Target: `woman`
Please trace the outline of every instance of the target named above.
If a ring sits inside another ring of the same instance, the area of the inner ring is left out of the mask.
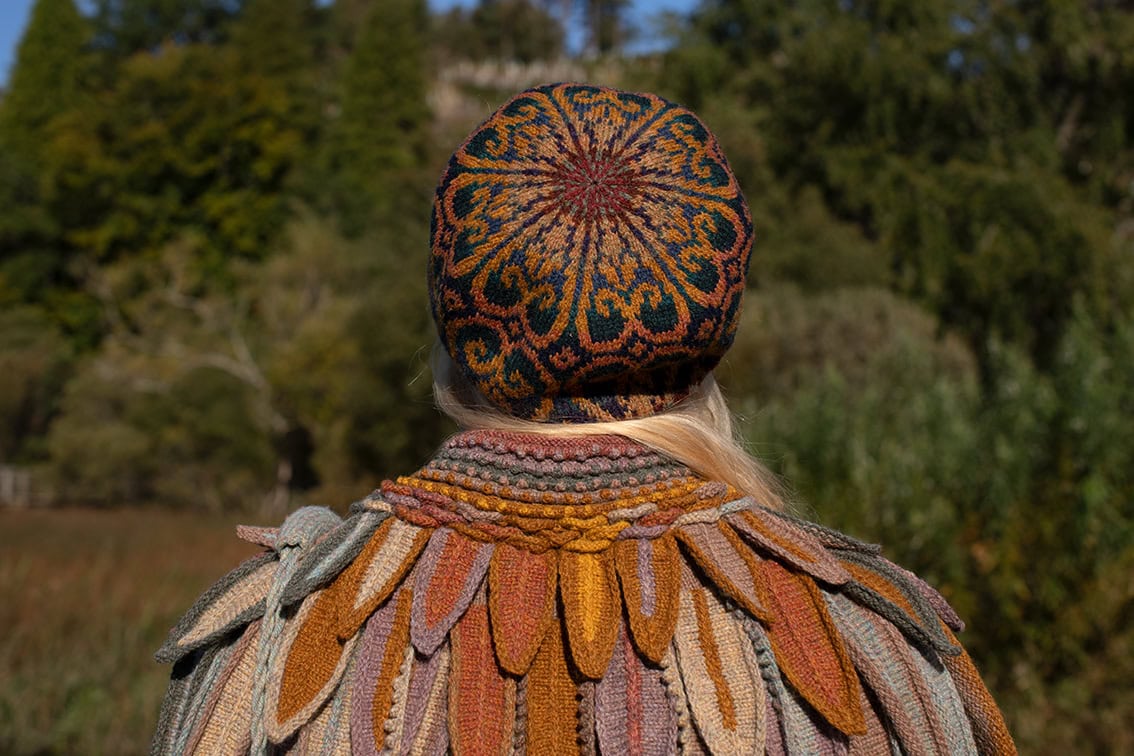
[[[733,339],[752,241],[749,210],[712,134],[691,112],[656,96],[564,83],[522,92],[492,115],[454,154],[436,192],[429,291],[440,340],[433,357],[437,405],[464,428],[416,473],[387,482],[341,520],[326,509],[302,508],[277,529],[243,529],[241,535],[267,548],[212,587],[174,630],[157,658],[175,663],[154,746],[156,752],[445,753],[1013,753],[1012,739],[974,666],[952,635],[962,623],[937,592],[868,545],[787,515],[771,476],[733,440],[730,417],[711,372]]]

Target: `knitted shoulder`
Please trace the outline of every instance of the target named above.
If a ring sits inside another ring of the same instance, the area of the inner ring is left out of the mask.
[[[758,653],[768,694],[776,703],[777,728],[788,752],[813,750],[817,741],[840,740],[853,752],[1015,753],[1014,747],[1000,714],[974,666],[954,636],[964,625],[942,596],[922,579],[882,557],[880,548],[800,519],[754,507],[725,518],[739,536],[731,541],[752,547],[755,596],[763,602],[749,614],[748,632]],[[724,589],[721,548],[690,548],[708,581]],[[702,533],[691,539],[709,542]]]
[[[279,605],[279,596],[304,555],[341,522],[329,509],[310,507],[295,511],[279,528],[238,527],[239,537],[265,547],[264,552],[245,561],[210,587],[179,621],[155,656],[159,662],[174,663],[153,743],[153,753],[215,752],[225,744],[249,742],[251,711],[251,685],[269,644],[261,642],[274,621]]]

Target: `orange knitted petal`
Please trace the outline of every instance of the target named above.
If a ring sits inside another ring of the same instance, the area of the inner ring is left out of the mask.
[[[847,735],[865,734],[865,727],[858,677],[848,653],[826,608],[820,590],[808,576],[791,572],[774,560],[768,559],[760,562],[762,596],[766,605],[773,611],[773,620],[767,627],[767,634],[780,669],[797,692],[832,725]]]
[[[345,589],[338,619],[338,635],[344,639],[353,636],[372,613],[390,597],[424,548],[432,532],[406,523],[396,517],[390,517],[377,529],[360,554],[335,582],[343,581],[350,589]]]
[[[533,553],[505,544],[498,544],[493,552],[489,566],[488,589],[488,604],[497,657],[501,667],[511,674],[522,675],[526,673],[553,621],[557,575],[556,552]]]
[[[722,523],[688,525],[675,530],[675,535],[714,586],[756,618],[766,622],[769,616],[768,610],[762,603],[756,588],[757,575],[756,558],[750,552],[750,548],[736,537],[732,530]]]
[[[554,625],[546,635],[528,672],[526,680],[527,715],[525,726],[527,752],[544,756],[576,756],[577,701],[576,696],[577,689],[569,670],[562,628]]]
[[[572,660],[581,674],[592,679],[599,679],[605,673],[613,652],[621,619],[621,610],[611,551],[597,553],[561,551],[559,562],[559,587]]]
[[[499,668],[494,654],[487,607],[482,598],[472,604],[451,631],[451,671],[449,685],[449,734],[453,752],[472,755],[505,754],[510,753],[514,723],[516,700],[516,681]]]
[[[330,695],[329,684],[341,674],[345,661],[342,657],[347,642],[340,639],[337,633],[338,612],[345,586],[342,581],[337,581],[313,598],[314,604],[303,620],[295,639],[288,650],[280,685],[276,716],[278,724],[286,723],[311,704],[322,702],[314,700],[322,693]]]
[[[656,664],[660,664],[670,645],[677,619],[677,605],[680,557],[674,537],[668,533],[656,539],[627,540],[616,542],[614,549],[615,562],[633,640],[640,653]]]

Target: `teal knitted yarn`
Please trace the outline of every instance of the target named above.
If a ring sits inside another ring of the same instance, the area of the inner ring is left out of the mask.
[[[559,84],[534,88],[518,94],[479,126],[452,156],[437,188],[432,219],[429,277],[432,310],[442,342],[460,371],[494,406],[515,417],[543,421],[588,422],[653,415],[677,402],[716,365],[733,340],[750,256],[752,233],[749,209],[712,133],[691,111],[657,96],[578,84]]]

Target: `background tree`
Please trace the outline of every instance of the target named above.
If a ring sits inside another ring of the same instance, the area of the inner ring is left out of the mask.
[[[340,217],[347,234],[358,235],[367,225],[379,219],[394,223],[404,209],[420,211],[427,193],[420,191],[419,172],[424,163],[430,114],[426,99],[428,20],[425,0],[394,0],[372,6],[359,30],[355,46],[342,71],[340,110],[336,121],[330,125],[323,172],[313,183],[322,194],[312,200],[327,205]]]
[[[34,303],[46,308],[53,318],[81,342],[87,342],[91,335],[82,322],[89,310],[82,298],[74,296],[74,272],[68,268],[71,250],[62,238],[64,229],[45,202],[43,179],[51,133],[58,121],[85,102],[90,66],[89,56],[90,28],[71,0],[38,0],[32,8],[25,35],[20,40],[7,90],[0,105],[0,187],[0,302]]]
[[[92,0],[94,21],[99,46],[119,59],[143,51],[153,52],[165,44],[217,44],[225,39],[230,23],[242,8],[243,0]]]
[[[587,33],[587,48],[590,53],[605,56],[614,53],[629,39],[631,32],[627,18],[627,11],[630,4],[629,0],[578,0]]]
[[[564,54],[564,31],[560,21],[545,8],[529,0],[480,0],[472,9],[455,7],[435,19],[433,37],[440,52],[445,58],[459,60],[501,60],[528,63],[538,60],[555,60]]]

